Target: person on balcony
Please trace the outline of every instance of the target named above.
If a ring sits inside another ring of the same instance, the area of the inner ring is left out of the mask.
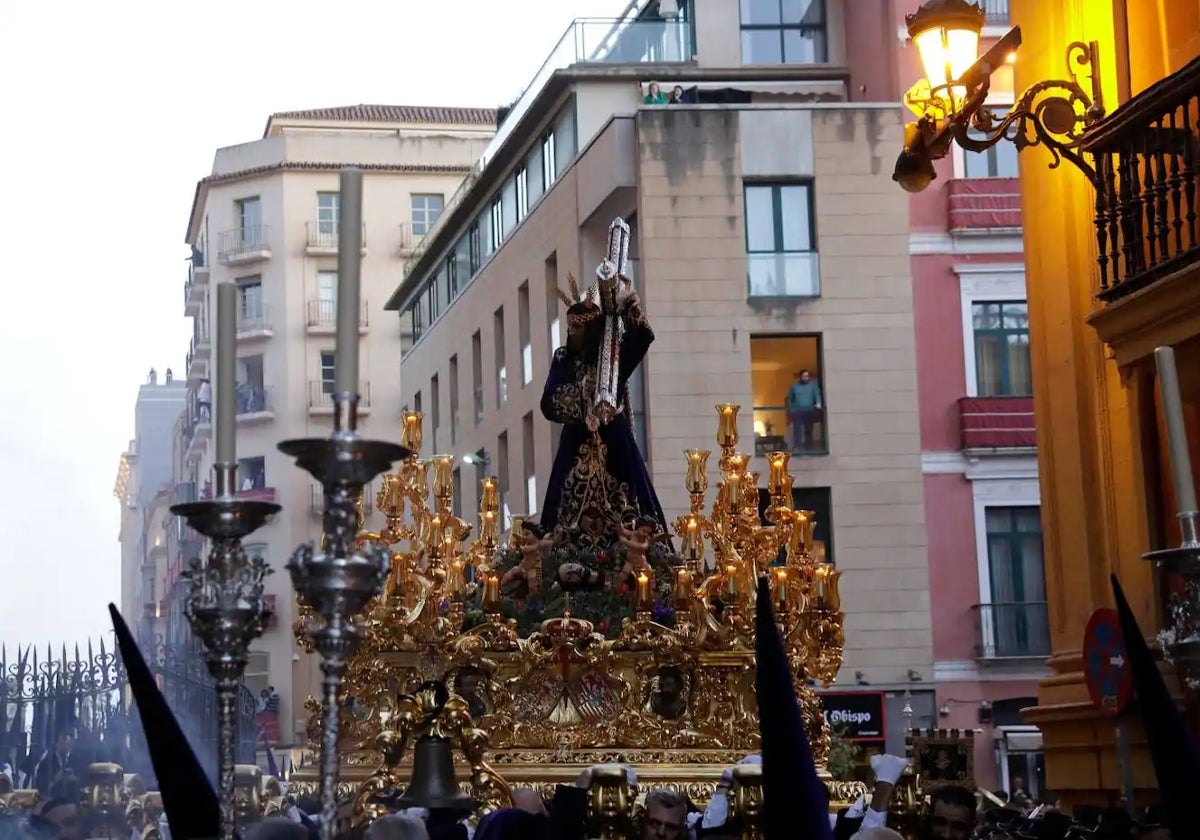
[[[212,393],[211,382],[207,379],[202,379],[197,392],[196,404],[197,420],[208,422],[211,417]]]

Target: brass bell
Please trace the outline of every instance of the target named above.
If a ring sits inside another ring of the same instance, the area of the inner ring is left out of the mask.
[[[399,809],[416,808],[457,811],[466,813],[474,809],[475,804],[469,795],[461,790],[455,775],[452,743],[447,739],[427,734],[415,744],[412,778],[405,792],[395,803]]]

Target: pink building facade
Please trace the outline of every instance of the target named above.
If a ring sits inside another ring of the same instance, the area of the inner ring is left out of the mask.
[[[912,196],[910,204],[910,257],[916,327],[922,467],[926,510],[935,691],[939,727],[978,730],[975,768],[979,786],[1044,794],[1040,732],[1022,722],[1020,709],[1033,705],[1038,681],[1046,676],[1049,645],[1032,398],[1016,148],[1006,141],[987,153],[965,153],[957,149],[937,166],[938,178],[926,192]],[[920,78],[919,59],[903,28],[904,3],[896,4],[901,88]],[[1008,30],[1007,2],[989,2],[985,42]],[[1001,109],[1013,103],[1010,72],[994,88],[993,101]],[[1022,166],[1045,165],[1030,149]]]

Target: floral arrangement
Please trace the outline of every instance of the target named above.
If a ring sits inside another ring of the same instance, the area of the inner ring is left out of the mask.
[[[544,620],[562,616],[569,610],[571,615],[591,622],[598,632],[610,638],[619,635],[623,619],[633,617],[633,594],[620,578],[629,550],[618,541],[598,550],[570,544],[546,548],[542,553],[540,591],[532,596],[517,598],[508,593],[503,594],[501,612],[503,618],[516,620],[519,633],[524,636],[537,630]],[[662,543],[655,543],[647,553],[647,560],[654,577],[652,621],[668,626],[674,626],[671,564],[678,561]],[[557,578],[558,569],[565,564],[576,564],[586,570],[589,575],[602,578],[603,584],[590,589],[565,592]],[[493,572],[503,580],[505,573],[522,562],[523,556],[520,551],[505,547],[498,551],[493,561]],[[480,586],[468,607],[465,628],[469,629],[485,621],[481,606],[482,590]]]

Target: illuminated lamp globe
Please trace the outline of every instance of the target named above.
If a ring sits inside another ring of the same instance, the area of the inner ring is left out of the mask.
[[[981,32],[986,21],[986,13],[980,5],[966,0],[927,0],[913,14],[905,16],[908,33],[918,50],[926,78],[934,95],[946,99],[950,111],[954,112],[966,94],[965,87],[951,84],[960,79],[978,58]]]

